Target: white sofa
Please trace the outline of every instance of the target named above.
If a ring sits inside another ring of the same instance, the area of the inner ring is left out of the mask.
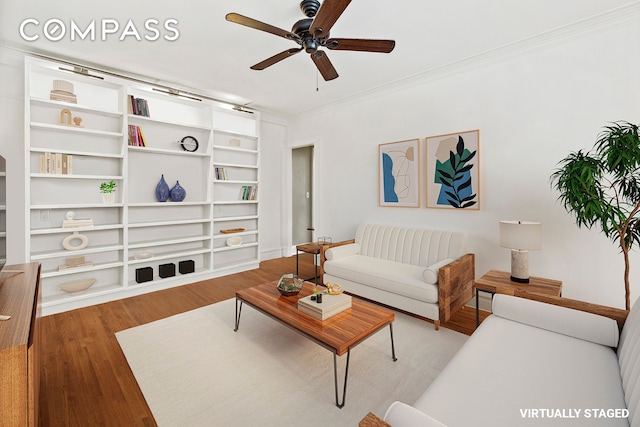
[[[512,296],[496,295],[493,301],[493,314],[484,321],[444,369],[412,406],[397,401],[389,407],[384,418],[392,427],[441,426],[557,426],[640,426],[640,302],[635,304],[620,334],[618,327],[628,312],[594,305],[617,320],[592,313]],[[562,297],[549,301],[555,304],[564,304]],[[540,298],[530,294],[527,298]]]
[[[433,320],[437,330],[441,321],[448,321],[452,313],[463,306],[472,298],[474,274],[474,254],[467,254],[467,237],[464,233],[382,225],[362,224],[357,228],[355,239],[323,249],[321,258],[324,283],[339,283],[346,292]]]

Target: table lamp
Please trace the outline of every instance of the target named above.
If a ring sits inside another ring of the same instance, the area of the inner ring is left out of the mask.
[[[511,280],[520,283],[529,283],[529,270],[528,266],[529,262],[529,250],[541,250],[541,224],[536,222],[518,221],[500,221],[500,246],[511,249]]]

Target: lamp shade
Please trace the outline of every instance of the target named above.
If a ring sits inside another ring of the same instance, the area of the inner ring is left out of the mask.
[[[541,250],[541,224],[537,222],[519,221],[500,221],[500,246],[511,249],[522,250]]]

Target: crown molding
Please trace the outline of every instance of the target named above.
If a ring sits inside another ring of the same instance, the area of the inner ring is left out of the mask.
[[[640,1],[635,1],[626,5],[529,37],[510,43],[467,57],[423,71],[419,73],[347,96],[327,103],[292,113],[289,117],[294,117],[312,111],[319,111],[369,96],[389,92],[445,78],[465,71],[505,60],[509,58],[551,45],[561,43],[573,38],[606,30],[618,26],[637,24],[640,16]]]

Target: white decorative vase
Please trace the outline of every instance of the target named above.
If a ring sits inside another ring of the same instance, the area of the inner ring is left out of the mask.
[[[102,196],[103,203],[107,204],[114,203],[115,201],[115,192],[111,192],[113,193],[102,193],[101,192]]]

